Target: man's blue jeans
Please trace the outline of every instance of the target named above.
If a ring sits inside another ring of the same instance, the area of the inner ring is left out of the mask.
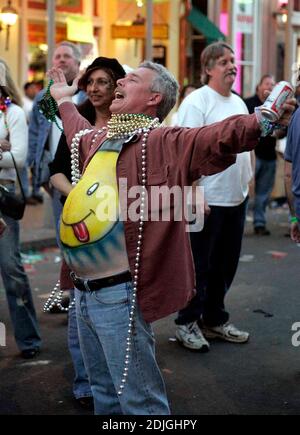
[[[274,184],[276,169],[276,160],[267,161],[256,157],[255,184],[255,192],[254,215],[254,227],[264,227],[266,224],[266,220],[265,213],[269,198]]]
[[[73,392],[75,398],[89,397],[93,396],[91,390],[80,347],[75,307],[72,307],[68,313],[68,348],[72,359],[74,371]],[[55,222],[57,240],[59,248],[61,248],[59,237],[60,215],[57,213],[62,209],[62,205],[59,199],[61,196],[57,190],[54,190],[54,198],[52,203]],[[74,297],[74,289],[70,289],[70,301],[72,301]]]
[[[151,326],[143,320],[139,310],[136,311],[132,339],[129,368],[127,382],[121,396],[116,395],[121,381],[125,362],[126,344],[132,289],[132,283],[124,283],[115,286],[104,288],[94,292],[82,292],[75,289],[77,319],[78,323],[80,343],[94,398],[95,414],[104,415],[120,414],[129,415],[166,415],[170,413],[163,379],[155,358],[154,338]]]
[[[26,349],[39,348],[41,344],[41,340],[29,282],[21,261],[19,241],[19,226],[18,222],[4,215],[4,219],[8,227],[4,234],[0,239],[0,266],[3,282],[6,292],[10,315],[12,322],[14,331],[14,335],[18,346],[21,351]]]
[[[92,394],[86,370],[84,364],[81,350],[79,341],[78,330],[75,307],[69,308],[68,317],[68,348],[72,358],[75,375],[73,383],[73,394],[76,399],[83,397],[91,397]],[[70,292],[70,301],[72,301],[74,297],[74,292],[73,288]]]

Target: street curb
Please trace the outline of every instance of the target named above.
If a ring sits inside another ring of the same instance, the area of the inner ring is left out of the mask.
[[[35,250],[39,250],[47,248],[57,247],[56,237],[51,237],[49,238],[36,240],[26,241],[21,242],[21,250],[22,252],[26,251]]]

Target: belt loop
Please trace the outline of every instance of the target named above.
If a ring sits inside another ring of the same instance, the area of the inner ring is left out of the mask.
[[[93,291],[89,288],[88,281],[88,280],[83,280],[84,288],[85,286],[86,291],[90,292]]]

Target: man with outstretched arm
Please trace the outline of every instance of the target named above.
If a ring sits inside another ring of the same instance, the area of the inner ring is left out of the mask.
[[[76,88],[76,82],[69,88],[60,69],[52,69],[49,74],[54,82],[50,92],[57,102],[72,155],[74,183],[79,179],[79,160],[84,164],[82,177],[67,199],[62,216],[60,234],[66,261],[71,269],[76,291],[76,306],[80,339],[92,389],[96,414],[128,414],[163,415],[170,413],[163,380],[155,358],[154,339],[150,323],[172,313],[185,306],[194,293],[195,283],[194,270],[189,238],[184,219],[148,220],[155,207],[164,212],[163,205],[152,197],[148,204],[147,199],[157,186],[169,188],[189,186],[202,175],[210,175],[223,170],[235,162],[235,154],[254,148],[262,131],[255,115],[235,116],[205,128],[159,128],[159,124],[165,118],[176,102],[178,83],[164,66],[145,61],[139,67],[117,82],[115,97],[110,108],[112,116],[106,129],[96,130],[79,114],[70,99]],[[291,99],[280,122],[287,123],[295,103]],[[139,192],[139,203],[137,216],[130,212],[137,200],[132,193],[133,189]],[[171,203],[171,213],[175,208],[175,203]]]

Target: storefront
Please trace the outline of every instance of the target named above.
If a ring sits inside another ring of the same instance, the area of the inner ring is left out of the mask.
[[[233,0],[232,9],[232,43],[236,58],[238,69],[238,73],[235,85],[235,90],[241,95],[246,97],[252,94],[261,74],[262,40],[261,41],[262,11],[262,2],[258,0],[251,0],[245,1],[237,0]]]
[[[121,63],[135,68],[145,57],[146,47],[146,1],[128,0],[56,0],[55,23],[55,44],[67,39],[81,45],[84,57],[83,67],[90,63],[92,59],[99,55],[118,58]],[[29,80],[43,80],[45,76],[48,47],[47,42],[47,0],[12,0],[12,5],[18,12],[18,22],[10,28],[10,40],[9,49],[4,49],[5,41],[0,39],[0,55],[10,64],[15,80],[21,85]],[[153,0],[153,38],[152,45],[154,60],[166,65],[177,77],[179,68],[179,19],[181,0]],[[6,4],[8,0],[0,0],[0,9]]]
[[[83,65],[88,64],[99,52],[99,42],[100,26],[97,2],[93,0],[88,2],[83,0],[62,0],[56,2],[55,25],[55,44],[65,40],[69,40],[75,42],[80,45],[83,55]],[[47,47],[47,22],[46,18],[47,12],[46,0],[28,0],[26,14],[27,18],[26,33],[28,58],[27,75],[27,80],[43,80],[45,75],[48,45]]]
[[[285,6],[286,19],[284,23],[285,33],[285,48],[284,67],[285,75],[287,79],[292,81],[295,86],[298,81],[299,73],[298,73],[300,65],[300,0],[290,0]]]
[[[289,55],[286,45],[286,31],[288,23],[282,22],[285,18],[284,13],[287,7],[286,2],[278,0],[210,0],[192,0],[193,11],[199,9],[202,15],[192,22],[187,18],[190,27],[185,34],[191,33],[190,41],[187,37],[186,52],[188,56],[187,76],[189,80],[198,80],[200,68],[200,56],[203,49],[212,41],[225,39],[234,49],[238,68],[238,74],[234,89],[243,97],[247,97],[255,92],[256,86],[263,74],[269,73],[274,74],[277,80],[288,78],[286,72],[290,67],[284,68],[284,58],[289,65],[293,62],[285,58]],[[300,12],[294,12],[292,20],[298,23],[293,32],[290,43],[294,55],[293,63],[300,52],[300,31]],[[299,6],[300,0],[294,0],[295,8]],[[206,20],[202,19],[204,14]],[[191,64],[189,70],[189,60]]]
[[[166,65],[179,80],[180,84],[191,82],[199,83],[200,71],[200,55],[207,44],[217,40],[227,40],[235,50],[238,67],[238,74],[235,90],[245,97],[253,93],[262,74],[273,73],[278,80],[286,78],[293,62],[300,62],[300,0],[293,0],[288,3],[277,0],[153,0],[153,34],[152,47],[154,60]],[[147,15],[146,0],[56,0],[56,24],[55,35],[56,43],[66,39],[73,41],[81,45],[84,55],[84,66],[96,56],[100,55],[119,58],[120,63],[135,67],[145,58],[146,48],[146,23]],[[47,51],[47,19],[46,0],[12,0],[12,6],[18,10],[18,23],[10,28],[9,50],[5,50],[5,28],[0,34],[0,54],[10,65],[16,80],[21,84],[30,79],[42,80],[44,76]],[[286,23],[279,20],[287,7]],[[1,9],[8,0],[0,0]]]

